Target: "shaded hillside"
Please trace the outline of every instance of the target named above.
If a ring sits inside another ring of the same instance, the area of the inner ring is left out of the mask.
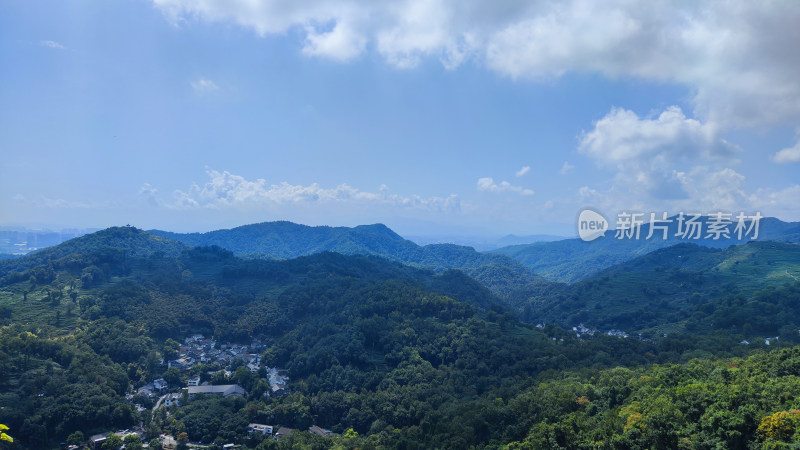
[[[673,216],[673,223],[669,224],[668,239],[662,239],[663,235],[657,229],[651,239],[645,239],[649,232],[649,225],[644,225],[641,230],[640,239],[615,239],[615,231],[607,231],[604,237],[590,242],[574,239],[505,247],[491,252],[508,256],[520,262],[537,274],[549,280],[565,282],[574,282],[588,277],[604,269],[660,249],[683,243],[690,243],[713,248],[723,248],[744,243],[748,240],[738,240],[734,234],[730,235],[731,239],[705,239],[705,231],[702,239],[683,239],[676,236],[678,226]],[[758,241],[800,242],[800,222],[785,222],[772,218],[765,218],[760,221]],[[702,222],[705,230],[708,218],[704,218]],[[732,233],[735,225],[729,228]]]
[[[343,227],[312,227],[283,221],[254,224],[231,229],[200,233],[181,234],[154,230],[150,233],[193,246],[206,246],[215,245],[232,251],[236,256],[287,259],[328,251],[348,255],[373,255],[436,271],[461,269],[497,293],[503,295],[522,284],[542,281],[523,265],[506,256],[476,252],[473,248],[451,244],[433,244],[422,247],[401,237],[383,224],[357,226],[353,228]],[[490,267],[502,268],[489,276]],[[503,277],[496,276],[501,272]]]
[[[618,328],[628,331],[646,330],[707,332],[732,327],[734,333],[757,334],[779,334],[785,326],[800,328],[800,290],[800,245],[774,242],[751,242],[725,249],[716,249],[689,244],[682,244],[660,250],[608,268],[589,278],[578,282],[548,296],[530,295],[531,306],[527,312],[529,319],[552,321],[568,327],[582,323],[602,329]],[[737,320],[727,318],[735,308]]]

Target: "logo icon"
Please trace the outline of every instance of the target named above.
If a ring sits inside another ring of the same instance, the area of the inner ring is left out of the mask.
[[[608,221],[599,213],[589,209],[584,209],[580,214],[578,220],[578,232],[580,239],[587,242],[592,241],[600,237],[603,237],[605,232],[608,228]]]

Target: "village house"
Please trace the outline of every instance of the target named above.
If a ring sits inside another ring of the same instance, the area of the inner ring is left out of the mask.
[[[107,432],[106,433],[98,434],[90,436],[89,440],[89,444],[92,449],[99,450],[106,441],[108,436],[112,433]]]
[[[151,398],[155,397],[155,387],[153,383],[148,384],[141,387],[137,390],[137,394],[146,397]]]
[[[293,429],[284,427],[280,427],[275,434],[275,439],[280,439],[280,438],[288,436],[296,430]]]
[[[163,378],[159,378],[159,379],[154,380],[153,385],[155,390],[159,392],[162,392],[168,389],[168,384]]]
[[[169,407],[174,405],[175,406],[180,406],[181,394],[177,393],[171,393],[166,395],[164,402],[165,406]]]
[[[226,398],[230,396],[245,396],[246,392],[240,385],[209,385],[207,386],[190,386],[182,389],[188,393],[190,399],[194,397],[196,394],[217,395],[221,395]]]
[[[333,433],[329,430],[320,427],[316,425],[312,425],[314,426],[309,427],[308,431],[313,434],[324,437],[332,436],[335,433]]]
[[[273,432],[273,427],[269,425],[253,423],[248,424],[248,433],[254,433],[267,434],[271,435]]]

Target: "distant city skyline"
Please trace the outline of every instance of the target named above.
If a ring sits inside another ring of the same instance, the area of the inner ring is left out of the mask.
[[[603,2],[520,3],[411,1],[391,4],[348,0],[303,3],[166,0],[110,2],[36,1],[0,3],[0,226],[95,228],[129,224],[144,229],[201,232],[265,221],[286,220],[309,225],[352,226],[382,222],[403,236],[576,235],[575,221],[582,208],[593,208],[612,218],[620,211],[756,212],[786,221],[800,221],[800,60],[795,51],[800,38],[800,2]]]

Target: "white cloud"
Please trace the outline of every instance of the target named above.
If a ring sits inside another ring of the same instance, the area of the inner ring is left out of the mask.
[[[767,189],[759,189],[750,196],[751,203],[756,208],[760,209],[763,215],[778,217],[784,220],[800,221],[800,184],[795,184],[781,190]]]
[[[795,184],[782,189],[773,189],[761,188],[748,192],[746,188],[746,177],[730,168],[714,169],[704,166],[697,166],[686,172],[676,172],[673,180],[684,195],[678,198],[658,198],[618,182],[606,189],[600,190],[583,186],[577,192],[575,202],[580,205],[596,207],[610,214],[615,214],[622,211],[659,212],[665,211],[672,214],[682,211],[700,212],[706,214],[719,211],[732,212],[742,211],[752,213],[758,211],[767,216],[777,217],[783,220],[800,220],[800,185]]]
[[[560,170],[559,169],[559,174],[563,175],[568,173],[573,170],[576,167],[572,165],[565,161]]]
[[[604,200],[603,195],[598,191],[587,186],[582,186],[584,187],[579,188],[578,193],[580,201],[584,203],[596,203]]]
[[[771,160],[777,163],[793,163],[800,162],[800,139],[793,147],[785,148],[772,155]]]
[[[680,174],[681,181],[689,193],[689,198],[685,201],[674,203],[676,208],[681,207],[686,210],[691,207],[700,208],[704,211],[713,212],[718,211],[760,211],[763,215],[781,218],[783,220],[800,220],[800,185],[795,184],[782,189],[760,188],[748,193],[745,187],[746,177],[729,168],[715,171],[700,167],[687,174]]]
[[[142,195],[152,196],[157,194],[158,190],[155,188],[149,183],[144,183],[140,189],[139,194]]]
[[[218,90],[219,88],[214,82],[208,79],[204,78],[200,78],[200,79],[190,82],[190,86],[197,92],[210,92]]]
[[[693,158],[697,155],[706,158],[728,158],[737,153],[739,149],[719,138],[716,127],[685,116],[679,107],[671,106],[655,118],[639,118],[634,112],[620,108],[614,108],[602,119],[595,123],[594,130],[583,134],[579,148],[581,152],[603,162],[618,163],[632,160],[672,160],[684,158]]]
[[[800,60],[796,54],[796,43],[800,41],[800,1],[715,0],[679,3],[661,0],[647,2],[571,0],[561,2],[418,0],[379,2],[363,0],[313,0],[293,3],[274,0],[154,0],[154,4],[176,25],[189,20],[228,21],[253,30],[260,35],[279,34],[298,29],[303,36],[302,53],[346,61],[374,49],[388,62],[399,67],[414,67],[423,58],[436,57],[450,70],[469,60],[516,78],[548,79],[569,72],[598,73],[608,77],[635,77],[649,81],[685,84],[693,94],[694,116],[721,126],[768,126],[800,122]]]
[[[250,180],[226,171],[206,170],[209,180],[202,185],[193,183],[187,191],[175,190],[175,201],[170,207],[182,209],[203,208],[207,209],[250,208],[262,205],[309,205],[339,203],[370,204],[448,212],[458,212],[461,208],[460,199],[454,195],[443,197],[431,197],[425,198],[417,195],[405,196],[389,193],[388,187],[382,185],[377,193],[362,191],[346,184],[341,184],[332,188],[324,188],[315,183],[305,186],[286,183],[269,184],[263,179]],[[148,194],[151,188],[148,184],[142,190]]]
[[[41,40],[40,42],[39,40],[39,45],[53,49],[57,49],[61,50],[66,48],[61,44],[55,41],[49,40]]]
[[[531,169],[530,166],[524,166],[519,170],[515,173],[516,178],[517,177],[521,177],[528,173],[530,170]]]
[[[302,52],[307,55],[312,56],[323,56],[342,61],[350,60],[360,55],[366,45],[366,39],[362,36],[347,22],[339,22],[334,25],[333,29],[326,31],[319,31],[316,27],[310,26],[306,27],[306,41],[303,47]]]
[[[158,200],[157,198],[158,190],[148,183],[144,183],[140,189],[139,195],[147,199],[148,203],[154,206],[158,206]]]
[[[734,156],[740,152],[739,148],[721,139],[716,127],[685,116],[679,107],[671,106],[654,118],[640,118],[634,112],[615,107],[603,118],[595,123],[593,130],[582,134],[578,151],[592,158],[602,167],[615,168],[617,172],[615,181],[618,186],[643,192],[657,199],[686,197],[684,186],[677,177],[677,172],[686,172],[699,165],[708,164],[736,164]]]
[[[743,188],[745,180],[744,176],[732,169],[725,168],[715,172],[704,167],[698,167],[687,173],[676,173],[676,180],[688,195],[684,201],[675,203],[685,206],[681,209],[696,208],[702,208],[703,211],[710,212],[721,210],[729,211],[752,206]]]
[[[478,190],[486,192],[516,192],[527,196],[534,195],[534,191],[519,186],[515,186],[506,181],[502,181],[500,184],[495,183],[493,179],[489,177],[479,178],[477,182]]]
[[[615,171],[609,186],[603,189],[580,188],[575,201],[585,205],[592,205],[611,213],[626,210],[678,212],[676,211],[758,211],[787,219],[800,216],[800,199],[793,199],[790,194],[797,190],[794,186],[783,190],[763,189],[747,192],[745,176],[730,167],[738,163],[736,156],[741,150],[720,138],[719,129],[711,124],[686,117],[679,108],[672,106],[655,117],[641,118],[631,111],[615,108],[594,124],[594,128],[581,136],[578,150],[596,161],[600,167]]]

